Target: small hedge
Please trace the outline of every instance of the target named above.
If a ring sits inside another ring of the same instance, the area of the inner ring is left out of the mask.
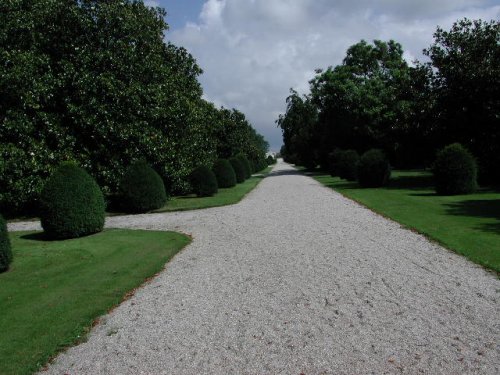
[[[102,192],[92,177],[83,169],[72,163],[63,163],[46,182],[40,196],[40,210],[41,224],[47,237],[54,239],[64,239],[80,237],[102,231],[105,219],[105,204]]]
[[[277,159],[272,156],[273,155],[268,155],[266,159],[267,165],[269,166],[273,165],[277,163]]]
[[[191,172],[190,177],[190,181],[193,191],[196,195],[200,197],[204,197],[211,196],[217,193],[218,187],[216,176],[211,169],[206,166],[200,166]]]
[[[229,160],[225,159],[219,159],[215,161],[212,171],[216,178],[218,187],[223,188],[230,188],[236,186],[236,175],[234,170]]]
[[[0,215],[0,273],[8,270],[9,266],[12,261],[13,256],[12,255],[11,246],[8,234],[7,225],[2,215]]]
[[[245,181],[246,177],[245,167],[244,166],[239,158],[234,157],[230,159],[229,160],[234,170],[236,177],[236,179],[237,183],[241,183]]]
[[[391,171],[390,165],[386,156],[382,150],[376,149],[371,149],[362,155],[359,162],[358,171],[358,178],[359,184],[363,187],[378,187],[385,186],[388,182],[390,177]]]
[[[241,154],[237,155],[237,157],[241,162],[244,168],[245,176],[245,180],[250,178],[253,172],[252,168],[248,159],[244,154]]]
[[[162,179],[145,161],[141,160],[136,162],[128,167],[122,178],[119,189],[119,194],[120,206],[125,212],[134,213],[141,213],[146,212],[163,207],[166,203],[167,197],[164,184]]]
[[[434,166],[434,176],[436,192],[442,195],[466,194],[474,192],[477,188],[477,165],[475,159],[469,151],[459,144],[455,143],[447,146],[438,153]]]
[[[336,153],[336,157],[334,161],[334,169],[339,177],[345,179],[349,181],[356,181],[358,173],[358,168],[360,160],[359,154],[354,150],[341,150]]]

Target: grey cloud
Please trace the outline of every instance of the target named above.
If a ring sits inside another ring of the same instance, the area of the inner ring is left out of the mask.
[[[175,43],[185,46],[196,58],[205,72],[201,79],[206,97],[216,103],[229,108],[234,107],[245,113],[256,129],[266,137],[274,149],[281,145],[281,135],[274,122],[280,112],[284,111],[286,97],[291,86],[300,92],[307,93],[308,81],[313,77],[315,68],[323,68],[341,63],[347,48],[360,40],[393,39],[403,44],[409,59],[422,58],[421,51],[430,45],[437,24],[447,29],[456,20],[463,17],[489,19],[500,18],[500,5],[492,5],[492,1],[470,0],[430,0],[408,1],[400,0],[360,1],[344,0],[335,1],[323,0],[210,0],[206,2],[198,23],[189,25],[170,34],[169,38]]]

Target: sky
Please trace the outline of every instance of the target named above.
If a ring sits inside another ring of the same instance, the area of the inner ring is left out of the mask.
[[[471,19],[500,20],[500,0],[146,0],[147,5],[164,7],[167,11],[167,23],[171,26],[165,38],[177,45],[185,47],[196,59],[205,73],[199,78],[204,90],[204,97],[218,106],[237,109],[244,113],[256,130],[266,138],[273,151],[278,151],[282,143],[281,132],[277,127],[275,121],[286,108],[285,100],[292,88],[303,94],[308,94],[308,82],[313,78],[315,69],[340,64],[348,47],[363,39],[371,42],[376,39],[387,40],[392,39],[402,44],[407,62],[426,60],[421,51],[430,46],[437,26],[447,29],[457,20],[466,17]]]

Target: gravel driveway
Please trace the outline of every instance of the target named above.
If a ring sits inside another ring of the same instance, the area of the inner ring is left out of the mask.
[[[270,176],[239,204],[220,208],[175,213],[114,217],[107,219],[107,227],[119,227],[183,231],[193,235],[194,242],[174,258],[160,275],[108,315],[93,329],[88,341],[61,354],[47,372],[52,374],[401,374],[500,374],[500,281],[492,274],[395,223],[378,216],[307,177],[298,174],[287,164],[279,163]],[[11,224],[10,229],[27,229],[37,224]]]

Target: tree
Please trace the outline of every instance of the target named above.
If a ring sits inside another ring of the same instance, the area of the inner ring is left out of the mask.
[[[437,132],[441,147],[447,144],[458,142],[470,149],[479,159],[480,169],[480,178],[484,181],[500,183],[500,174],[498,166],[500,162],[500,49],[500,21],[484,22],[480,20],[463,19],[455,23],[448,32],[439,27],[434,35],[435,41],[424,53],[430,57],[432,65],[435,71],[434,84],[438,100],[437,107],[439,118],[439,132]]]
[[[278,127],[282,128],[284,144],[283,155],[287,161],[308,167],[313,168],[318,164],[318,158],[316,150],[318,149],[317,138],[317,111],[310,98],[306,96],[301,97],[295,90],[291,89],[290,94],[286,100],[287,106],[285,114],[280,116],[277,122]]]

